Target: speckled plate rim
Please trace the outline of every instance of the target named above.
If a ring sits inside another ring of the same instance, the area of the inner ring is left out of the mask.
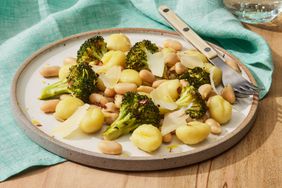
[[[175,32],[156,29],[134,28],[117,28],[113,29],[107,29],[91,31],[70,36],[55,42],[44,47],[39,50],[26,59],[22,65],[18,69],[13,79],[11,90],[11,104],[13,113],[18,124],[24,132],[27,135],[35,142],[49,151],[72,161],[86,165],[106,169],[130,171],[145,171],[165,169],[174,168],[191,164],[202,161],[215,156],[225,151],[241,140],[245,134],[249,131],[252,126],[255,119],[258,106],[258,96],[253,96],[253,101],[248,115],[236,129],[221,139],[210,144],[196,148],[191,151],[160,156],[140,157],[132,157],[108,155],[92,152],[66,144],[48,135],[32,124],[24,114],[22,110],[19,106],[17,96],[16,96],[18,80],[25,68],[36,58],[44,53],[48,52],[48,50],[62,44],[67,41],[75,40],[81,37],[84,37],[109,33],[147,33],[161,35],[170,35],[178,37],[180,36]],[[254,78],[248,69],[236,58],[221,48],[215,45],[212,45],[235,60],[246,73],[249,78],[254,84],[256,83]]]

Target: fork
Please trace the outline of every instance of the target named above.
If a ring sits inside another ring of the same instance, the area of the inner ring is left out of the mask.
[[[190,26],[186,23],[174,13],[171,9],[164,5],[163,5],[158,8],[160,13],[166,20],[185,40],[189,42],[202,53],[207,57],[210,62],[216,66],[220,67],[222,70],[222,82],[224,86],[230,84],[233,88],[236,96],[241,98],[246,97],[250,95],[258,95],[259,91],[263,89],[257,86],[244,78],[238,73],[228,66],[224,61],[223,57],[217,53],[215,49],[214,49],[206,42],[193,31]]]
[[[228,85],[229,84],[233,87],[236,97],[243,98],[247,97],[250,95],[257,95],[261,89],[257,86],[250,82],[244,78],[238,73],[232,69],[226,64],[221,62],[222,60],[222,57],[218,56],[219,57],[214,58],[212,62],[215,65],[221,68],[222,72],[222,82],[224,86]],[[220,58],[221,60],[220,62],[217,62],[217,58]]]

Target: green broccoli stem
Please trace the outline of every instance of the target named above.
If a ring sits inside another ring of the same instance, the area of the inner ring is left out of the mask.
[[[186,107],[190,105],[193,101],[194,99],[190,96],[181,96],[176,102],[177,106],[180,107]]]
[[[42,95],[38,98],[42,100],[53,98],[54,98],[62,94],[66,94],[71,92],[69,91],[68,87],[68,84],[67,79],[64,79],[52,84],[47,86],[42,90],[41,94]]]
[[[133,119],[131,114],[128,114],[120,113],[119,117],[112,123],[110,127],[108,127],[103,134],[104,139],[109,140],[113,140],[121,136],[122,135],[127,134],[135,129],[138,125],[135,124],[136,120],[134,117]]]
[[[180,107],[186,107],[188,106],[193,102],[194,98],[192,94],[188,92],[190,92],[192,91],[188,88],[184,88],[181,93],[180,97],[176,102],[177,106]]]

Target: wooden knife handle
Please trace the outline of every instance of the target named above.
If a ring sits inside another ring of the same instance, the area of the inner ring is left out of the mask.
[[[209,59],[211,59],[217,56],[217,52],[206,42],[193,31],[190,26],[186,23],[174,13],[171,9],[166,6],[163,5],[159,7],[159,12],[176,31],[177,31],[188,41],[197,49],[202,53]]]

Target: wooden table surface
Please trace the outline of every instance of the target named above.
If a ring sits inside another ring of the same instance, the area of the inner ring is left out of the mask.
[[[253,27],[247,27],[263,36],[268,42],[272,50],[273,58],[275,69],[273,77],[273,83],[269,94],[260,103],[258,115],[253,128],[239,143],[232,148],[218,156],[209,160],[196,164],[181,168],[170,170],[151,172],[120,172],[97,169],[84,166],[71,162],[67,162],[54,166],[29,170],[6,181],[0,184],[0,188],[23,188],[56,187],[65,188],[78,187],[85,188],[89,187],[110,188],[118,188],[131,187],[138,188],[155,187],[168,188],[175,187],[179,188],[198,187],[221,187],[228,188],[232,187],[253,188],[267,188],[282,187],[282,32],[265,30]]]

